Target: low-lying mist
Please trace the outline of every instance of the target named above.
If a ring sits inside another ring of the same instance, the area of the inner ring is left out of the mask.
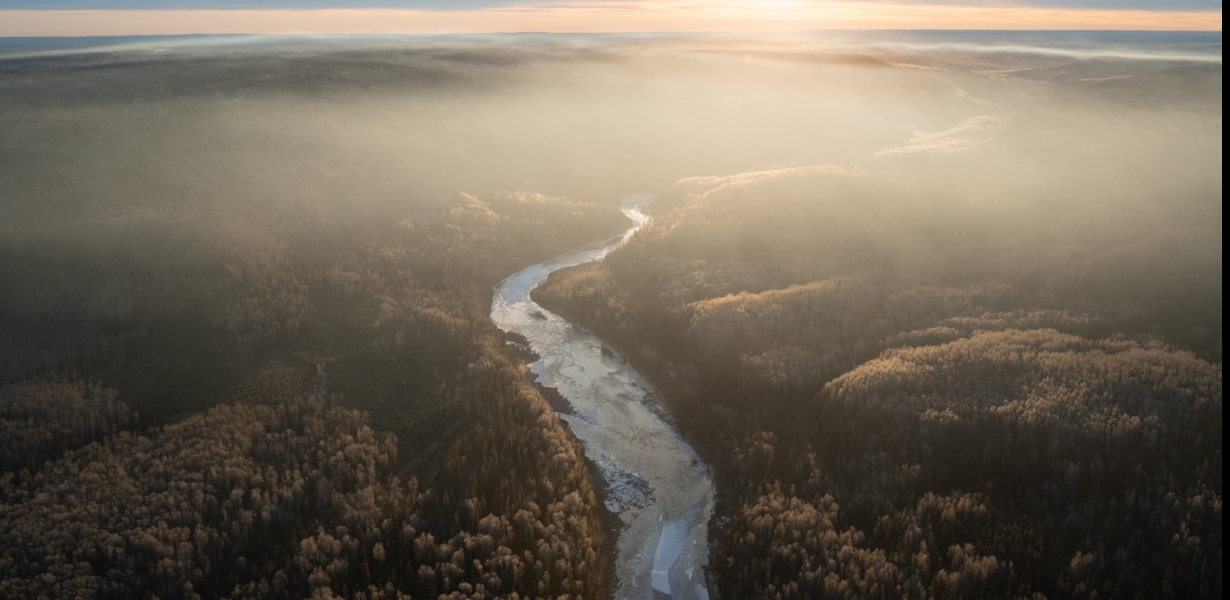
[[[1221,195],[1214,165],[1220,160],[1220,56],[1208,53],[1209,35],[1175,34],[1161,50],[1154,35],[1094,35],[1072,51],[1069,36],[1021,35],[1003,42],[959,33],[943,44],[933,35],[818,34],[802,39],[642,36],[532,36],[282,39],[216,38],[152,40],[105,46],[94,52],[3,54],[4,204],[4,220],[118,217],[186,210],[289,210],[293,218],[397,212],[404,206],[462,191],[517,190],[604,198],[626,190],[664,190],[680,178],[848,162],[879,182],[904,181],[938,205],[961,201],[999,204],[1143,201],[1147,205],[1176,204]],[[1154,191],[1163,188],[1175,200],[1160,202]]]
[[[0,40],[0,442],[0,596],[111,595],[349,595],[606,596],[614,586],[612,515],[603,511],[601,475],[526,373],[523,355],[489,321],[491,287],[517,270],[626,229],[619,196],[651,192],[653,220],[603,262],[553,273],[535,299],[607,340],[662,393],[662,406],[710,468],[719,499],[709,526],[709,586],[723,597],[901,596],[947,598],[999,596],[1221,596],[1222,77],[1221,33],[819,32],[786,36],[716,35],[232,36]],[[124,511],[131,498],[172,526],[157,529]]]

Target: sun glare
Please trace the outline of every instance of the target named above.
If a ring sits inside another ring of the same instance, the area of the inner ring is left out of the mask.
[[[408,32],[648,32],[747,31],[799,31],[824,29],[1177,30],[1221,31],[1221,10],[1157,10],[1038,7],[1008,4],[988,6],[857,0],[729,0],[701,3],[684,0],[633,0],[595,3],[542,2],[460,10],[381,9],[121,10],[0,10],[0,36],[145,35],[204,33],[385,33]]]

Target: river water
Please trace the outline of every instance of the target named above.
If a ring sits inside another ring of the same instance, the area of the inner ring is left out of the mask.
[[[496,286],[490,317],[500,329],[522,335],[539,359],[529,366],[540,384],[557,389],[572,407],[572,414],[562,414],[604,477],[608,492],[607,506],[623,521],[616,555],[617,598],[642,599],[669,597],[681,599],[708,598],[703,573],[708,554],[706,525],[713,509],[714,489],[706,468],[690,446],[661,415],[662,411],[651,386],[612,348],[597,337],[535,303],[529,294],[555,270],[601,260],[651,219],[639,210],[652,196],[624,196],[621,208],[634,224],[623,234],[585,246],[519,271]]]

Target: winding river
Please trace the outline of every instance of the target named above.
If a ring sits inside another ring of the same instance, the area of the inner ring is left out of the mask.
[[[621,209],[634,223],[623,234],[582,247],[515,273],[496,286],[490,318],[503,330],[523,336],[538,359],[530,367],[540,384],[557,389],[572,407],[572,414],[561,414],[583,445],[589,459],[597,465],[607,484],[607,508],[618,514],[624,526],[619,536],[616,561],[617,598],[644,599],[667,597],[682,599],[708,598],[703,571],[708,554],[706,526],[713,507],[714,489],[706,468],[689,444],[663,419],[651,386],[612,348],[592,334],[539,306],[529,294],[555,270],[601,260],[651,219],[639,210],[652,196],[624,196]]]

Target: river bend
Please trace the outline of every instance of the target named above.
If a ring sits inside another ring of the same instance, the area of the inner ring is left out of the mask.
[[[540,384],[557,389],[572,407],[572,414],[561,414],[583,445],[588,458],[598,466],[607,486],[607,505],[623,522],[616,555],[617,599],[651,599],[665,596],[680,599],[708,598],[703,573],[708,554],[706,525],[713,509],[714,489],[706,468],[689,444],[662,418],[651,386],[612,348],[597,337],[535,303],[529,295],[552,271],[601,260],[651,219],[639,210],[652,196],[624,196],[621,209],[634,223],[625,233],[577,249],[519,271],[495,287],[491,318],[500,329],[523,336],[538,359],[530,367]]]

